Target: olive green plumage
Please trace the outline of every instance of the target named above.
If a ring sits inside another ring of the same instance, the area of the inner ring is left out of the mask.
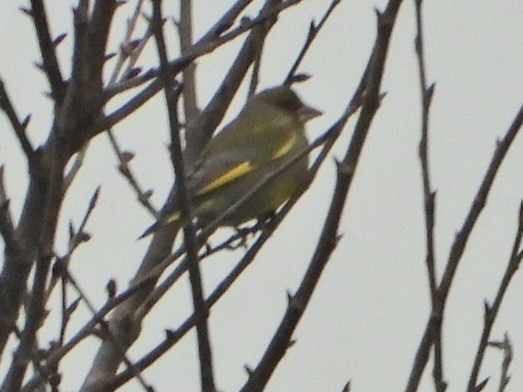
[[[270,173],[285,165],[309,146],[305,133],[305,122],[320,115],[319,111],[303,104],[297,95],[287,86],[278,86],[257,94],[250,99],[237,117],[208,142],[192,172],[187,175],[186,186],[192,199],[193,212],[200,224],[211,221],[224,212],[227,208],[252,189]],[[249,198],[224,219],[222,224],[235,226],[264,214],[274,211],[299,190],[308,174],[308,156],[306,155],[281,173]],[[168,224],[179,224],[180,212],[176,211],[154,224],[144,232],[143,237]]]

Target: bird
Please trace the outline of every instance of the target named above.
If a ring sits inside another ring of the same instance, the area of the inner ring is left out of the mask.
[[[186,175],[185,185],[191,200],[193,214],[201,228],[222,214],[240,198],[246,194],[271,173],[279,170],[308,148],[309,144],[305,131],[305,125],[308,121],[321,115],[322,112],[303,103],[290,86],[283,85],[267,89],[252,96],[235,119],[228,124],[207,143],[190,173]],[[246,222],[274,212],[291,197],[302,188],[308,175],[309,165],[308,154],[305,154],[264,185],[246,200],[225,216],[219,225],[236,227]],[[180,210],[174,210],[158,220],[146,230],[139,238],[147,236],[168,225],[183,225]]]

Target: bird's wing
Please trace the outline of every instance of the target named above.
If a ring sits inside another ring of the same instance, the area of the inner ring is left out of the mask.
[[[235,153],[233,150],[226,153],[212,156],[212,159],[204,159],[192,174],[188,178],[187,183],[187,187],[192,191],[195,196],[205,194],[213,191],[244,176],[259,167],[259,162],[252,158],[256,152],[243,149]]]
[[[287,135],[287,138],[279,141],[280,146],[274,149],[272,156],[268,159],[260,154],[259,149],[251,144],[248,146],[244,144],[235,148],[230,148],[223,152],[211,154],[202,160],[193,173],[189,176],[187,185],[192,191],[195,196],[206,194],[235,181],[284,156],[294,148],[298,140],[299,136],[295,133]]]

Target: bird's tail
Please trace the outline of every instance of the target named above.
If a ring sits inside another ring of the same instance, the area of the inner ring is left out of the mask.
[[[138,240],[142,239],[156,232],[162,228],[168,225],[180,222],[181,216],[179,212],[177,212],[170,215],[163,219],[161,219],[157,221],[146,229],[138,238]]]
[[[146,229],[138,238],[138,240],[140,240],[150,235],[159,230],[159,229],[164,226],[159,222],[161,221],[157,221]]]

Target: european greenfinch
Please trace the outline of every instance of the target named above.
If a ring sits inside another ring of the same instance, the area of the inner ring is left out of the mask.
[[[240,198],[247,193],[271,173],[279,170],[308,148],[309,143],[305,134],[305,125],[307,121],[322,114],[320,111],[304,104],[289,86],[284,85],[262,91],[252,97],[234,120],[227,125],[208,142],[191,172],[187,174],[185,185],[192,200],[193,214],[200,227],[218,217]],[[304,156],[282,171],[271,181],[267,183],[222,219],[221,225],[237,226],[245,222],[275,211],[300,189],[308,175],[308,154]],[[180,225],[181,215],[180,211],[173,211],[148,228],[140,238],[149,235],[166,225],[175,224]]]

